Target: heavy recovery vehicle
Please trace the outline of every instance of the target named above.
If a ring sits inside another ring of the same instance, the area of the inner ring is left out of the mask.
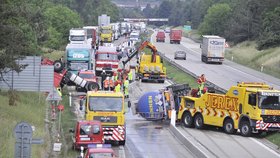
[[[164,83],[164,82],[166,78],[166,69],[163,65],[163,62],[157,51],[156,47],[153,45],[148,41],[144,41],[139,47],[139,48],[134,50],[129,56],[126,60],[122,61],[125,68],[125,64],[131,60],[135,55],[140,54],[143,49],[147,47],[152,50],[152,54],[142,54],[140,57],[140,61],[138,69],[136,74],[139,79],[141,79],[142,82],[147,81],[157,81],[160,83]]]
[[[206,93],[199,97],[191,96],[188,86],[183,87],[181,86],[172,86],[162,91],[158,91],[155,95],[144,94],[138,102],[136,110],[140,115],[151,120],[155,119],[170,118],[168,114],[170,109],[175,109],[177,116],[176,115],[177,122],[181,122],[186,127],[194,127],[201,130],[205,125],[209,125],[223,128],[226,133],[231,134],[235,133],[239,128],[241,136],[251,136],[252,133],[260,133],[268,131],[280,131],[280,91],[274,89],[265,83],[247,82],[241,82],[229,89],[226,94],[222,94],[206,92]]]

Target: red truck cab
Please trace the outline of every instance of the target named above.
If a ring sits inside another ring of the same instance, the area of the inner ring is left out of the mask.
[[[94,145],[89,145],[88,148],[85,153],[85,157],[83,158],[116,158],[116,155],[114,151],[111,147],[111,144],[92,144]]]
[[[159,31],[156,36],[156,42],[165,42],[165,33],[163,31]]]
[[[176,43],[180,44],[180,43],[182,36],[182,30],[178,30],[172,29],[170,32],[170,44]]]
[[[93,120],[89,121],[77,121],[75,131],[71,131],[74,132],[73,141],[73,145],[74,149],[79,149],[82,147],[87,148],[89,144],[103,144],[104,142],[104,138],[102,126],[100,121]]]
[[[107,72],[105,73],[109,73],[113,74],[113,72],[117,71],[119,64],[118,52],[116,51],[116,47],[108,47],[102,48],[101,45],[97,51],[96,50],[95,57],[95,65],[96,75],[99,76],[104,69]]]
[[[97,79],[94,72],[90,70],[81,70],[78,72],[78,76],[79,76],[84,79],[84,80],[93,82],[97,82]]]

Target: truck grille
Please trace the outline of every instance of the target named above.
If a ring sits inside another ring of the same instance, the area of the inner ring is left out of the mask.
[[[280,116],[265,115],[260,116],[262,117],[264,122],[267,123],[280,123]]]
[[[93,119],[96,120],[101,121],[99,122],[112,123],[117,123],[117,117],[115,116],[94,116]]]

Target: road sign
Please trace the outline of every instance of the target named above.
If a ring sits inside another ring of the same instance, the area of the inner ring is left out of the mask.
[[[22,123],[18,123],[14,129],[14,133],[16,140],[15,149],[15,153],[14,157],[17,158],[21,158],[25,157],[27,158],[31,156],[31,143],[33,131],[31,125],[25,122],[20,122]]]
[[[50,91],[46,99],[46,101],[58,101],[62,100],[61,96],[59,94],[58,90],[54,87],[53,86],[53,90]]]

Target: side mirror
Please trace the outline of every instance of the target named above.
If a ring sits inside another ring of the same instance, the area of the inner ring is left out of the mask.
[[[74,129],[70,128],[72,129],[69,129],[69,133],[74,133]]]
[[[256,106],[256,94],[249,94],[249,96],[248,103],[253,106]]]
[[[128,108],[131,108],[131,101],[128,101]]]
[[[84,100],[82,98],[80,101],[80,108],[78,108],[82,111],[83,110]]]

